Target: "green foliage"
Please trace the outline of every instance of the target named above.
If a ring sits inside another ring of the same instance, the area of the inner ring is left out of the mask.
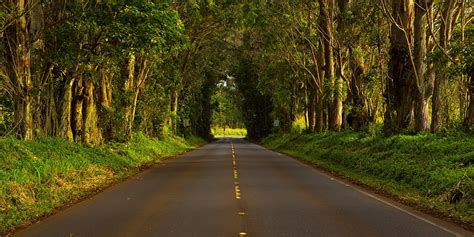
[[[132,52],[136,53],[143,52],[150,54],[174,53],[184,42],[183,34],[184,27],[177,12],[171,9],[170,4],[165,2],[159,4],[152,1],[135,0],[133,1],[115,1],[107,3],[85,4],[69,3],[70,14],[74,16],[65,24],[56,25],[45,33],[47,46],[55,49],[57,62],[65,63],[71,68],[81,61],[88,62],[107,63],[127,56]]]
[[[239,128],[243,127],[243,120],[241,112],[241,104],[242,100],[241,96],[236,87],[235,82],[235,78],[230,77],[225,80],[220,81],[217,85],[214,95],[212,97],[211,101],[213,108],[212,125],[216,127],[227,128]]]
[[[195,103],[191,110],[192,111],[191,120],[192,127],[194,134],[195,134],[206,139],[211,139],[211,130],[212,112],[211,99],[215,86],[216,82],[216,77],[212,73],[208,73],[203,85],[198,93],[195,94]]]
[[[304,116],[298,116],[295,121],[292,123],[291,132],[292,133],[298,134],[302,134],[306,129],[306,124]]]
[[[227,136],[234,137],[243,137],[247,136],[247,130],[243,128],[229,128],[215,127],[210,130],[212,130],[212,134],[216,137],[224,136],[225,137],[229,137]]]
[[[446,131],[437,135],[420,134],[382,138],[381,132],[390,43],[390,23],[383,11],[368,0],[352,1],[347,10],[329,9],[334,16],[334,51],[337,78],[344,76],[343,92],[326,80],[317,81],[321,72],[327,71],[322,52],[320,25],[320,7],[317,1],[246,1],[224,0],[157,1],[141,0],[69,1],[42,0],[42,19],[34,23],[40,25],[38,35],[31,32],[32,49],[31,56],[35,129],[40,130],[45,120],[54,124],[60,121],[65,86],[74,79],[72,109],[88,95],[96,100],[100,130],[106,141],[127,142],[131,138],[126,128],[131,105],[138,94],[138,100],[132,130],[154,137],[163,137],[165,141],[152,140],[138,134],[129,143],[106,145],[95,150],[44,137],[37,142],[21,142],[11,139],[0,140],[2,162],[0,166],[1,197],[8,195],[9,199],[0,199],[1,222],[9,228],[29,218],[27,213],[41,215],[62,204],[70,197],[76,197],[128,174],[144,162],[152,161],[154,154],[173,154],[189,147],[171,134],[179,134],[194,140],[193,134],[209,139],[214,135],[246,135],[251,139],[260,139],[275,131],[295,133],[265,140],[273,146],[293,151],[315,162],[328,162],[362,174],[409,187],[430,198],[446,196],[462,180],[463,198],[454,212],[468,204],[467,198],[472,195],[472,139]],[[472,75],[474,25],[468,23],[463,33],[457,21],[447,53],[435,48],[426,61],[442,65],[438,70],[446,73],[449,84],[444,86],[445,126],[457,128],[466,109],[467,94],[466,77],[460,82],[461,75]],[[349,133],[324,133],[316,135],[299,135],[309,128],[307,114],[317,93],[324,102],[323,116],[326,124],[331,99],[338,94],[344,101],[344,127],[350,129],[351,113],[362,112],[368,124],[363,134]],[[15,86],[5,84],[8,72],[2,68],[0,78],[0,137],[19,125],[13,112],[23,100],[14,91]],[[100,104],[101,72],[106,73],[112,95],[108,105]],[[10,22],[15,12],[14,3],[5,2],[0,11],[0,27]],[[143,71],[145,61],[150,65],[146,82],[126,88],[125,83],[133,73],[135,82]],[[80,94],[79,77],[94,82],[94,95]],[[11,50],[5,36],[13,30],[2,32],[0,50],[4,56]],[[85,192],[77,188],[89,179],[93,181]],[[7,68],[13,64],[6,55],[0,61]],[[136,57],[134,71],[128,65],[131,54]],[[58,124],[50,130],[48,135],[57,136]],[[273,126],[276,120],[280,123],[277,129]],[[60,154],[66,154],[66,158],[60,159]],[[55,145],[57,150],[49,151]]]
[[[474,28],[473,24],[469,24],[465,30],[464,35],[464,41],[462,41],[462,33],[459,29],[455,31],[453,36],[456,40],[453,42],[452,47],[449,53],[451,57],[455,58],[460,59],[457,63],[453,65],[449,68],[451,73],[458,76],[463,74],[472,76],[474,73]],[[442,58],[446,58],[443,54]]]
[[[139,171],[141,167],[154,163],[160,162],[165,158],[184,152],[205,142],[195,137],[191,137],[186,140],[173,136],[168,136],[161,140],[150,138],[140,133],[135,135],[129,143],[118,143],[106,145],[96,148],[90,148],[53,138],[42,138],[36,141],[25,142],[10,138],[0,139],[0,233],[4,233],[52,212],[57,208],[81,199],[113,183],[123,179]]]
[[[242,107],[242,111],[247,132],[247,138],[257,140],[265,137],[272,132],[273,120],[270,114],[273,108],[272,105],[271,97],[262,94],[259,90],[257,85],[258,81],[258,75],[256,72],[256,66],[251,62],[243,58],[236,74],[236,84],[243,98]]]
[[[291,134],[277,134],[270,136],[263,141],[269,147],[292,154],[307,161],[350,177],[375,187],[398,195],[407,200],[454,215],[458,218],[468,223],[473,223],[474,219],[474,152],[474,137],[461,133],[444,136],[425,133],[416,135],[398,135],[387,138],[380,135],[348,132],[339,133],[327,132],[329,133],[300,135],[295,133]]]

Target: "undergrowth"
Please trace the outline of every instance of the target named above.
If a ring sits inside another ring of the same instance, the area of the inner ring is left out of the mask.
[[[439,135],[427,133],[412,135],[397,135],[388,137],[366,132],[362,133],[348,132],[338,133],[328,132],[319,134],[301,134],[297,133],[285,134],[275,134],[268,137],[263,142],[267,147],[281,151],[300,158],[324,168],[338,173],[378,189],[386,191],[412,203],[440,212],[466,223],[474,223],[474,136],[462,133]]]
[[[161,140],[149,138],[142,134],[136,134],[129,143],[109,144],[94,148],[85,147],[81,145],[54,138],[43,138],[33,141],[22,141],[12,138],[0,138],[0,233],[8,232],[20,226],[27,224],[36,219],[52,212],[58,208],[81,199],[113,183],[138,172],[143,165],[149,165],[153,163],[160,162],[163,158],[182,153],[204,143],[201,139],[193,137],[186,140],[178,137],[168,136]]]

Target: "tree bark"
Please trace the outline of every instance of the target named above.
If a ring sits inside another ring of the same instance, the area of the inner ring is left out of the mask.
[[[97,109],[94,96],[94,87],[92,79],[89,78],[85,83],[84,90],[83,116],[84,120],[83,121],[83,143],[87,145],[97,145],[101,143],[102,139],[101,133],[98,124],[98,118]]]
[[[428,9],[431,8],[433,2],[430,0],[416,0],[415,8],[414,29],[414,66],[415,68],[413,76],[413,81],[415,105],[415,129],[417,132],[426,131],[429,129],[428,100],[430,96],[426,94],[429,78],[426,73],[427,72],[426,57],[427,50],[426,47],[426,38],[427,34],[426,27],[427,23],[426,14]]]
[[[320,12],[320,17],[319,24],[321,31],[321,38],[323,38],[325,61],[325,76],[330,96],[327,97],[328,111],[329,129],[335,131],[340,130],[342,123],[342,82],[340,78],[336,79],[334,64],[334,53],[333,46],[334,42],[333,35],[333,26],[332,28],[334,17],[333,10],[335,6],[334,0],[319,0]]]
[[[129,59],[129,64],[128,71],[129,75],[125,85],[125,91],[127,94],[127,96],[131,96],[126,109],[126,134],[130,140],[132,133],[139,95],[142,88],[145,84],[151,67],[149,64],[148,57],[147,55],[141,55],[138,59],[138,68],[137,65],[137,61],[135,56],[131,55]],[[137,69],[138,73],[135,79],[135,73]]]
[[[100,100],[100,104],[105,108],[110,108],[112,103],[112,98],[110,78],[105,69],[99,69],[100,85],[100,92],[99,96]]]
[[[443,109],[442,98],[442,88],[445,83],[447,75],[444,69],[445,64],[440,58],[435,67],[436,69],[436,76],[434,84],[433,96],[432,101],[432,115],[431,132],[437,132],[440,128],[442,119],[441,112]],[[445,0],[443,5],[442,18],[440,22],[439,43],[442,50],[448,50],[452,32],[452,25],[454,21],[454,12],[455,4],[458,0]]]
[[[32,112],[33,100],[31,92],[33,85],[31,77],[31,68],[30,45],[28,25],[29,17],[29,13],[27,13],[27,0],[17,0],[15,5],[17,9],[16,13],[19,17],[15,21],[14,27],[15,37],[14,42],[11,42],[12,64],[15,78],[19,89],[19,93],[15,99],[15,106],[16,108],[15,113],[16,121],[19,122],[19,131],[18,132],[19,136],[26,140],[30,140],[34,138],[33,111]]]
[[[391,134],[408,128],[412,120],[413,103],[412,96],[412,84],[410,81],[412,70],[412,66],[410,60],[410,46],[412,39],[413,5],[413,0],[392,0],[392,12],[393,20],[391,28],[390,41],[390,56],[388,78],[387,77],[385,97],[387,105],[384,117],[384,128],[386,135]]]
[[[140,92],[140,88],[139,88],[134,92],[133,99],[131,106],[131,115],[130,120],[129,122],[127,131],[129,131],[129,135],[131,136],[134,122],[134,117],[135,119],[137,105],[138,99]]]
[[[128,77],[125,83],[124,90],[126,94],[127,97],[130,96],[134,96],[133,89],[134,89],[135,81],[135,70],[136,58],[134,54],[130,54],[129,58],[128,67]],[[127,98],[128,103],[128,104],[125,111],[125,119],[126,123],[125,128],[125,133],[128,138],[131,138],[132,134],[132,127],[133,123],[132,118],[132,109],[133,111],[132,102],[132,98]]]
[[[172,90],[170,98],[170,112],[169,123],[168,123],[170,127],[173,131],[177,131],[177,122],[178,106],[179,92],[178,87],[176,84],[175,86]]]
[[[57,134],[58,124],[58,120],[56,104],[56,100],[54,84],[52,78],[49,78],[48,85],[48,92],[46,100],[46,109],[45,114],[46,112],[44,130],[46,134],[50,136],[54,136]]]
[[[72,109],[73,97],[72,88],[74,83],[74,79],[69,79],[66,83],[64,90],[64,94],[62,99],[61,102],[61,110],[59,123],[58,136],[59,137],[71,142],[74,141],[73,130],[72,132],[71,121]]]
[[[469,106],[467,115],[465,120],[465,124],[469,129],[473,130],[474,128],[474,69],[471,69],[470,76],[469,95],[470,100],[469,101]]]
[[[313,79],[307,79],[308,89],[308,106],[307,104],[308,110],[308,131],[311,132],[315,132],[316,114],[316,89],[314,83],[315,82],[310,81]]]
[[[368,110],[366,102],[364,98],[363,89],[363,82],[365,78],[366,72],[365,66],[361,60],[355,54],[352,50],[349,50],[350,63],[351,67],[351,76],[349,86],[348,99],[349,103],[352,107],[349,115],[348,116],[348,123],[354,130],[358,130],[363,127],[367,125],[369,121],[368,114]]]
[[[316,104],[316,110],[315,127],[315,131],[317,132],[321,132],[326,128],[325,119],[325,114],[324,97],[323,93],[324,89],[324,80],[325,76],[324,65],[325,64],[324,60],[324,44],[321,39],[320,41],[319,39],[319,51],[317,54],[316,61],[318,65],[318,76],[317,81],[318,83],[316,87],[316,98],[315,96]]]
[[[84,131],[83,128],[83,112],[84,92],[84,88],[83,81],[82,72],[79,72],[76,77],[75,82],[74,88],[73,117],[73,121],[72,128],[74,136],[74,140],[77,142],[82,142],[83,138]]]

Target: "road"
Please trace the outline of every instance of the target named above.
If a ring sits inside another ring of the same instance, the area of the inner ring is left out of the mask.
[[[120,184],[116,185],[93,197],[16,233],[15,236],[55,237],[84,236],[116,237],[123,236],[204,236],[208,237],[255,236],[267,236],[271,237],[284,236],[398,236],[473,236],[472,234],[457,227],[346,183],[293,159],[240,139],[228,138],[220,140],[172,160],[167,161]]]

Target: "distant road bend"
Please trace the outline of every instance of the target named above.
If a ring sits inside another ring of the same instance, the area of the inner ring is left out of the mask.
[[[14,236],[56,237],[96,236],[100,237],[137,236],[186,236],[224,237],[241,236],[267,236],[271,237],[284,236],[298,237],[309,236],[425,236],[429,237],[446,236],[474,236],[472,233],[438,219],[423,214],[404,206],[357,188],[293,159],[240,139],[232,138],[225,138],[157,166],[72,207],[18,232]]]

